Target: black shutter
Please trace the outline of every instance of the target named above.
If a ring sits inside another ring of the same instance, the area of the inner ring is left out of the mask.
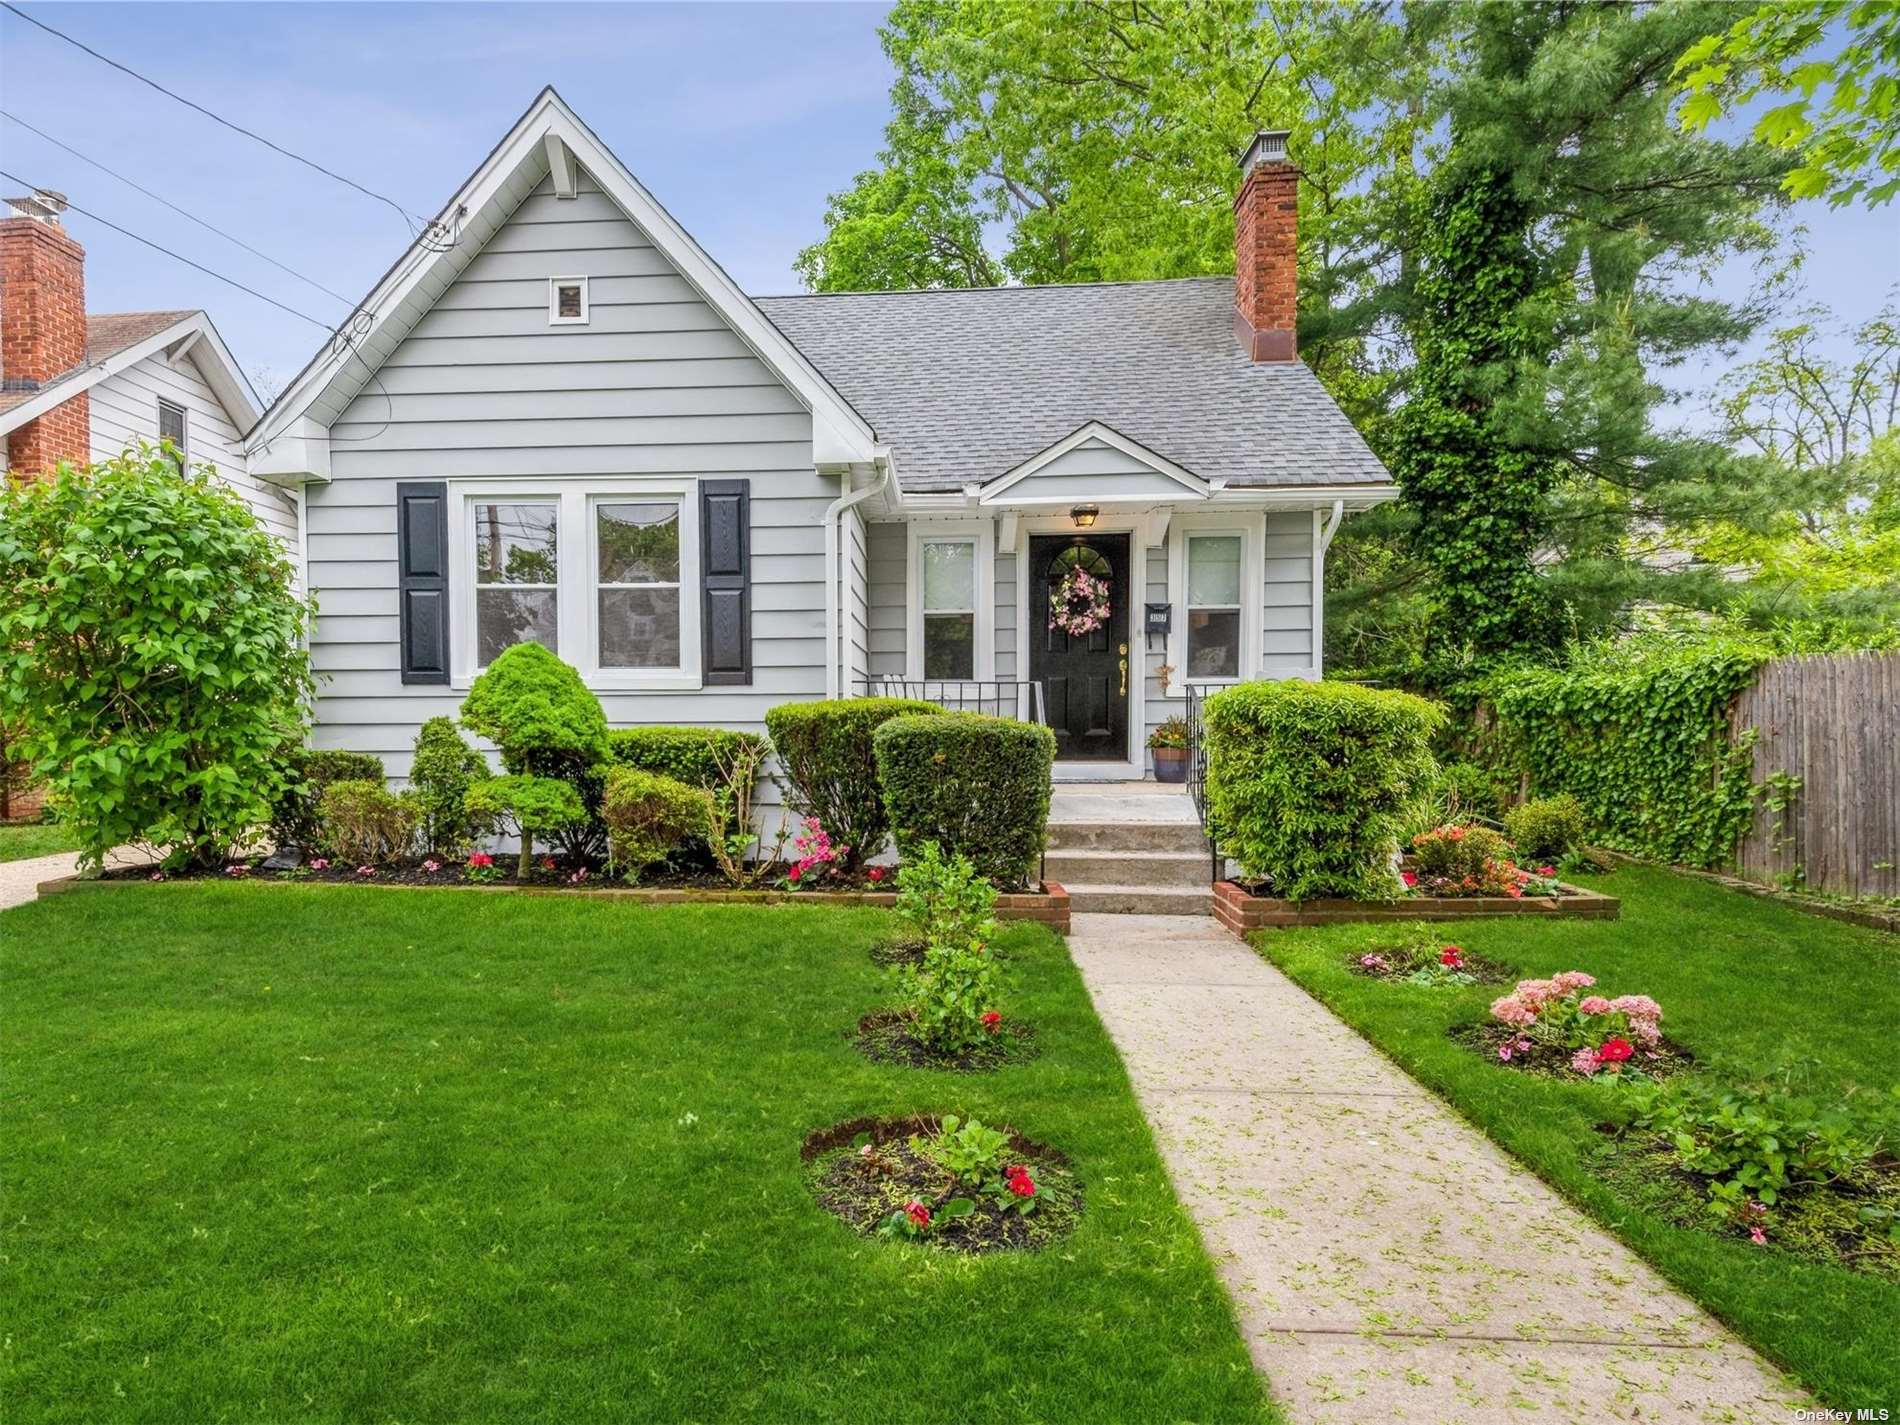
[[[400,632],[402,664],[401,672],[403,684],[445,684],[449,682],[448,535],[446,484],[442,482],[399,482],[396,487],[398,514]]]
[[[747,685],[751,683],[749,543],[749,480],[708,480],[700,483],[700,514],[702,599],[703,682],[708,685]]]

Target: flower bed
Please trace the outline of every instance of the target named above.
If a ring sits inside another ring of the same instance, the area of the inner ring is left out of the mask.
[[[1419,932],[1403,943],[1347,955],[1347,966],[1354,974],[1433,988],[1507,982],[1512,977],[1509,968],[1423,933],[1422,925]]]
[[[1619,899],[1559,882],[1551,894],[1514,896],[1445,896],[1407,895],[1389,900],[1322,898],[1298,902],[1259,893],[1230,879],[1214,885],[1215,913],[1224,925],[1240,934],[1254,930],[1363,921],[1406,920],[1434,921],[1527,915],[1615,920],[1621,911]]]
[[[1008,1130],[991,1130],[976,1122],[922,1115],[903,1119],[858,1118],[809,1134],[800,1150],[818,1203],[864,1237],[914,1241],[944,1250],[973,1253],[1044,1248],[1071,1232],[1083,1208],[1083,1187],[1063,1153]]]
[[[880,1010],[861,1017],[852,1040],[857,1049],[873,1062],[956,1072],[985,1072],[1032,1057],[1036,1049],[1033,1032],[1028,1026],[1017,1023],[1004,1025],[998,1015],[988,1040],[951,1055],[935,1052],[919,1035],[912,1017],[902,1010]]]
[[[1597,983],[1594,976],[1575,970],[1561,972],[1548,979],[1521,979],[1510,993],[1495,1000],[1489,1009],[1493,1023],[1474,1033],[1454,1031],[1462,1040],[1487,1053],[1502,1065],[1559,1076],[1613,1079],[1637,1070],[1654,1077],[1687,1064],[1687,1054],[1665,1041],[1661,1030],[1662,1008],[1646,995],[1623,995],[1613,999],[1590,992]]]

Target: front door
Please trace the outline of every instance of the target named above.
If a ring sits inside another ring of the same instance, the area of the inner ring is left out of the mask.
[[[1131,668],[1129,646],[1130,539],[1127,534],[1035,536],[1029,540],[1030,579],[1030,678],[1043,682],[1048,720],[1056,738],[1059,761],[1125,761],[1128,757],[1127,730]],[[1051,599],[1074,568],[1107,585],[1108,614],[1098,627],[1077,633],[1053,623]]]

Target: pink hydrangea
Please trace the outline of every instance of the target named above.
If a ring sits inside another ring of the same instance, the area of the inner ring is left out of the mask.
[[[1611,1012],[1613,1007],[1611,1001],[1601,996],[1594,995],[1583,998],[1578,1006],[1580,1012],[1587,1015],[1601,1015]]]
[[[1602,1064],[1597,1051],[1587,1046],[1576,1051],[1571,1061],[1571,1067],[1577,1072],[1587,1076],[1593,1075]]]
[[[1643,995],[1625,995],[1618,997],[1611,1002],[1611,1008],[1634,1020],[1659,1021],[1662,1016],[1661,1006],[1650,997]]]
[[[1533,1006],[1527,1003],[1518,995],[1506,995],[1494,1001],[1489,1009],[1493,1018],[1504,1025],[1515,1027],[1528,1026],[1536,1020],[1536,1012]]]
[[[1515,997],[1527,1006],[1534,1008],[1546,1001],[1558,997],[1559,993],[1552,980],[1524,980],[1517,983],[1514,990]]]
[[[1559,995],[1567,995],[1577,990],[1596,985],[1595,977],[1580,971],[1565,971],[1553,976],[1551,983]]]

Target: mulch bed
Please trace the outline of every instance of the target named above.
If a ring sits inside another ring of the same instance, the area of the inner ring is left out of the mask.
[[[987,1042],[957,1055],[947,1056],[935,1052],[914,1033],[908,1013],[898,1010],[875,1011],[862,1017],[851,1039],[859,1051],[875,1063],[958,1072],[987,1072],[1034,1057],[1036,1050],[1033,1029],[1021,1024],[1007,1024]]]
[[[920,1241],[923,1245],[969,1254],[1040,1249],[1068,1235],[1083,1211],[1083,1189],[1065,1154],[1011,1132],[1010,1147],[1015,1159],[1029,1168],[1038,1190],[1038,1209],[1027,1216],[997,1209],[987,1196],[969,1193],[953,1175],[909,1146],[910,1136],[936,1134],[940,1122],[932,1115],[897,1119],[857,1118],[811,1133],[800,1148],[818,1204],[862,1236],[876,1238],[881,1224],[913,1198],[934,1209],[955,1196],[973,1196],[977,1207],[967,1216],[939,1220]],[[856,1146],[861,1141],[875,1150],[868,1161]]]
[[[467,885],[522,886],[584,890],[667,889],[731,891],[732,884],[713,868],[690,865],[662,865],[651,868],[632,884],[594,863],[579,867],[558,858],[540,858],[526,880],[516,876],[517,856],[495,855],[492,877],[478,880],[467,875],[463,861],[440,859],[437,871],[424,871],[424,857],[379,864],[369,876],[358,875],[356,865],[335,859],[322,870],[305,865],[289,871],[264,870],[253,861],[244,875],[233,877],[226,868],[166,871],[164,880],[224,880],[239,879],[336,884],[387,884],[413,886],[463,886]],[[830,877],[799,889],[805,892],[828,891],[883,893],[895,890],[887,870],[875,882],[866,874]],[[152,867],[110,868],[99,878],[106,880],[151,880]],[[754,886],[756,890],[785,890],[780,877],[766,877]]]
[[[1538,1046],[1528,1051],[1515,1051],[1508,1060],[1499,1058],[1500,1048],[1517,1040],[1519,1032],[1499,1024],[1453,1026],[1448,1032],[1451,1039],[1503,1068],[1569,1082],[1608,1081],[1617,1076],[1605,1070],[1586,1078],[1570,1066],[1571,1051],[1560,1051]],[[1665,1078],[1693,1067],[1695,1061],[1688,1051],[1664,1036],[1654,1050],[1639,1047],[1620,1072],[1639,1071],[1653,1078]]]
[[[927,943],[913,932],[900,932],[881,939],[871,946],[869,953],[873,963],[883,967],[898,967],[902,966],[919,967],[923,964]]]
[[[1345,968],[1356,975],[1398,983],[1407,983],[1411,970],[1397,966],[1384,970],[1362,964],[1361,957],[1367,954],[1381,954],[1391,956],[1402,950],[1403,946],[1378,946],[1371,949],[1349,952],[1344,959]],[[1518,971],[1488,958],[1465,951],[1460,969],[1475,984],[1499,984],[1513,982],[1518,976]]]

